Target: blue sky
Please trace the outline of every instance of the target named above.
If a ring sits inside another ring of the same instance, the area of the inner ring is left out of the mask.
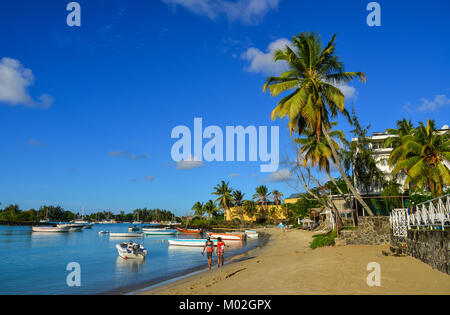
[[[194,202],[211,200],[213,187],[221,180],[229,180],[233,188],[240,189],[250,198],[256,186],[264,183],[271,189],[279,189],[287,196],[294,192],[286,183],[270,181],[270,174],[259,172],[260,162],[216,162],[189,169],[178,169],[170,154],[172,145],[171,130],[178,125],[193,127],[194,117],[202,117],[204,125],[280,126],[280,152],[282,156],[290,149],[285,121],[270,121],[270,113],[277,101],[260,91],[265,77],[280,67],[270,63],[270,49],[303,31],[317,31],[326,42],[334,33],[338,34],[337,51],[350,71],[364,71],[368,78],[367,83],[354,82],[345,87],[348,107],[354,106],[362,124],[371,124],[371,131],[381,131],[394,126],[396,120],[405,117],[415,122],[434,118],[439,126],[449,123],[450,112],[449,9],[449,1],[380,1],[382,27],[369,27],[366,23],[368,1],[223,0],[219,2],[208,0],[92,0],[78,1],[82,11],[82,27],[67,27],[67,1],[5,0],[0,5],[0,199],[1,204],[17,203],[25,209],[46,204],[58,204],[77,212],[84,206],[88,212],[96,210],[128,211],[138,207],[165,208],[180,214],[187,213]],[[351,128],[341,119],[340,129],[347,131]]]

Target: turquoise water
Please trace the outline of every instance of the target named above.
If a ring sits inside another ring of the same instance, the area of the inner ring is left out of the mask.
[[[61,233],[33,233],[30,227],[0,226],[0,242],[3,246],[2,253],[0,257],[0,294],[93,294],[119,290],[125,287],[131,288],[177,276],[193,268],[206,265],[206,256],[201,256],[202,248],[175,247],[168,246],[167,238],[195,238],[195,236],[182,235],[174,236],[146,236],[134,239],[110,238],[108,234],[99,235],[98,231],[105,230],[115,232],[127,232],[128,224],[114,224],[110,225],[95,225],[91,228],[77,232]],[[115,247],[117,243],[130,240],[143,244],[148,251],[147,258],[143,261],[130,259],[126,260],[119,257]],[[81,287],[68,287],[66,280],[71,271],[66,270],[67,265],[72,262],[80,263],[81,270]],[[226,256],[241,253],[258,244],[258,240],[243,242],[225,242],[233,247],[227,249]]]

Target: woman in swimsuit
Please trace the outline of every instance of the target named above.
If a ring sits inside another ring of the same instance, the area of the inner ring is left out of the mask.
[[[224,264],[224,260],[223,256],[224,252],[225,243],[223,242],[221,237],[219,237],[218,240],[217,248],[218,266],[219,267]]]
[[[203,256],[206,248],[208,262],[208,266],[210,271],[211,271],[211,266],[212,256],[214,252],[214,244],[211,240],[210,237],[208,237],[206,242],[205,243],[202,254]]]

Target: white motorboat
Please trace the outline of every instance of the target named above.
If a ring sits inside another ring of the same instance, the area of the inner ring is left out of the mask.
[[[132,242],[126,242],[122,243],[116,244],[116,248],[118,252],[119,256],[125,259],[145,259],[145,258],[147,254],[147,250],[140,244]]]
[[[32,226],[32,231],[35,232],[68,232],[70,228],[68,227],[49,226]]]
[[[205,239],[168,239],[168,243],[173,246],[184,246],[199,247],[203,247],[205,244],[207,240]],[[213,245],[217,246],[217,240],[210,240],[215,244]]]
[[[255,231],[250,230],[246,230],[245,232],[248,238],[258,238],[259,236],[257,232]]]
[[[121,233],[111,233],[111,232],[109,233],[110,237],[128,237],[132,238],[137,237],[141,237],[144,235],[141,233],[135,233],[131,232]]]
[[[80,231],[83,227],[83,225],[79,224],[64,223],[62,224],[57,224],[57,227],[65,227],[69,228],[69,231]]]
[[[173,229],[143,229],[143,233],[147,235],[174,235],[178,233],[178,231]]]

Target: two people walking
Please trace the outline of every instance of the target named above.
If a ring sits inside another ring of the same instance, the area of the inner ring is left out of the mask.
[[[204,255],[205,250],[206,250],[209,270],[211,270],[212,258],[213,255],[215,251],[215,247],[214,242],[210,240],[212,238],[208,237],[203,249],[202,255]],[[223,242],[221,237],[219,237],[217,241],[217,259],[218,257],[217,264],[219,269],[224,263],[224,257],[223,259],[225,243]]]

